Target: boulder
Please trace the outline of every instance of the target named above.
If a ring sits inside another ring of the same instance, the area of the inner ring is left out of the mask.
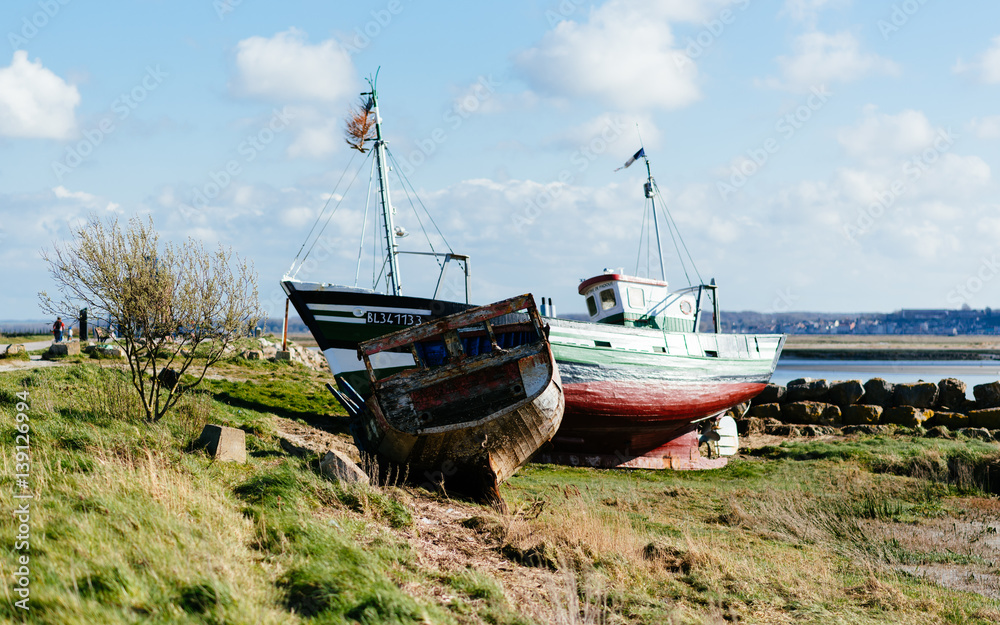
[[[805,437],[816,437],[831,434],[836,430],[834,428],[827,426],[806,425],[799,428],[800,434]]]
[[[958,430],[958,433],[968,438],[980,440],[988,442],[993,442],[994,440],[993,434],[985,428],[965,428]]]
[[[862,425],[877,424],[881,419],[883,408],[875,405],[856,404],[848,406],[842,410],[842,418],[844,425]]]
[[[24,344],[9,344],[4,352],[6,356],[13,356],[27,353]]]
[[[246,350],[242,355],[244,359],[251,360],[260,360],[262,355],[260,350]]]
[[[971,427],[977,428],[1000,429],[1000,408],[990,408],[986,409],[974,410],[968,413],[969,425]]]
[[[951,412],[939,411],[935,410],[932,425],[945,427],[950,430],[956,430],[961,428],[970,426],[970,420],[969,416],[964,414]]]
[[[752,416],[736,420],[738,435],[745,436],[763,434],[765,430],[765,420]]]
[[[274,359],[277,361],[291,361],[291,351],[276,350],[275,352]]]
[[[178,373],[172,369],[167,368],[161,370],[157,376],[160,384],[169,389],[174,389],[178,385],[180,377]]]
[[[741,418],[746,415],[749,409],[750,405],[748,402],[737,404],[737,405],[729,409],[725,412],[725,416],[729,416],[735,419],[737,418]]]
[[[833,425],[838,426],[842,424],[840,409],[834,405],[818,402],[802,401],[783,405],[781,409],[781,420],[786,423],[795,424],[818,425]]]
[[[781,405],[774,403],[767,404],[755,405],[750,409],[750,417],[755,417],[761,419],[781,419]]]
[[[853,404],[858,403],[865,393],[862,383],[858,380],[831,383],[827,396],[827,401],[838,406],[842,409]]]
[[[58,343],[53,343],[48,350],[48,356],[66,356],[79,355],[81,352],[80,343],[76,340]]]
[[[320,469],[322,473],[331,479],[342,482],[359,483],[370,484],[369,476],[346,455],[339,451],[330,449],[320,461]]]
[[[967,388],[965,382],[952,378],[946,378],[938,382],[938,396],[935,408],[958,410],[963,409],[966,405],[968,400],[966,396]]]
[[[845,435],[861,434],[866,435],[877,435],[887,433],[891,431],[892,427],[883,425],[850,425],[842,428],[842,433]]]
[[[767,384],[763,391],[762,391],[752,399],[753,405],[775,404],[781,402],[787,392],[784,386],[773,384]]]
[[[814,380],[806,378],[795,380],[789,383],[786,389],[785,400],[790,403],[809,401],[819,401],[824,399],[829,389],[829,385],[825,379]]]
[[[884,409],[892,406],[893,389],[894,385],[881,378],[872,378],[863,384],[864,394],[860,400],[862,404],[880,406]]]
[[[952,439],[953,437],[946,426],[938,425],[933,427],[926,432],[924,436],[928,438],[935,438]]]
[[[937,401],[938,397],[938,385],[926,382],[919,382],[917,383],[910,383],[896,384],[893,391],[892,402],[894,407],[910,407],[927,409],[933,408]]]
[[[792,425],[780,424],[782,425],[771,425],[766,427],[765,432],[766,434],[774,436],[783,436],[796,437],[800,436],[799,429]]]
[[[933,417],[933,411],[925,409],[908,406],[900,406],[887,409],[882,413],[882,423],[887,423],[899,425],[907,427],[914,427],[923,426],[927,421]]]
[[[239,429],[218,425],[208,424],[204,428],[197,442],[197,446],[206,448],[211,456],[218,461],[229,461],[241,463],[246,463],[245,431]]]
[[[1000,382],[989,382],[991,383],[982,384],[974,386],[973,390],[977,409],[995,408],[1000,408]]]

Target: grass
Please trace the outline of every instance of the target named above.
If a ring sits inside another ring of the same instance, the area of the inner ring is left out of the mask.
[[[54,336],[50,333],[41,334],[23,333],[15,332],[13,333],[0,333],[0,344],[7,344],[46,341],[51,341]]]
[[[0,374],[1,489],[15,493],[14,441],[18,394],[28,392],[31,430],[31,611],[27,616],[13,606],[11,594],[0,606],[2,620],[41,623],[640,623],[807,622],[870,623],[991,623],[1000,620],[998,601],[936,585],[906,571],[958,566],[980,577],[1000,567],[994,535],[1000,526],[1000,504],[992,494],[998,447],[994,444],[901,436],[778,445],[706,472],[607,471],[529,464],[503,486],[509,514],[407,488],[335,484],[321,477],[315,459],[288,456],[275,439],[275,416],[342,426],[344,418],[326,397],[324,376],[294,364],[223,362],[202,390],[185,398],[176,411],[156,425],[142,422],[123,371],[88,361],[67,366]],[[215,462],[192,444],[209,421],[245,430],[250,460],[244,465]],[[455,506],[471,512],[444,561],[428,558],[424,513]],[[0,514],[0,563],[6,573],[15,570],[15,517]]]

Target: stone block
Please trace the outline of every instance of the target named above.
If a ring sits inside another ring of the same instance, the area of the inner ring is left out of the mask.
[[[882,423],[887,423],[910,427],[924,426],[927,421],[933,417],[933,411],[926,409],[918,408],[910,406],[902,406],[886,409],[882,415]]]
[[[751,409],[749,413],[751,417],[755,417],[759,419],[781,419],[781,406],[776,403],[770,403],[768,404],[754,405]]]
[[[786,390],[784,386],[773,384],[767,384],[765,388],[756,396],[752,400],[753,405],[777,404],[782,401],[786,393]]]
[[[970,426],[971,422],[969,416],[964,414],[951,412],[935,411],[934,417],[931,421],[933,425],[946,427],[950,430],[955,430]]]
[[[342,452],[335,450],[329,450],[320,462],[320,471],[332,480],[345,482],[370,484],[369,476],[348,457]]]
[[[198,440],[198,446],[204,446],[216,461],[231,461],[241,463],[246,463],[246,455],[245,432],[239,429],[224,426],[208,424],[204,428]]]
[[[791,381],[786,388],[785,401],[792,403],[810,401],[820,401],[824,399],[829,390],[829,385],[826,380],[822,379],[815,380],[807,378],[804,378]]]
[[[764,420],[756,417],[751,416],[736,420],[738,434],[742,436],[746,436],[759,434],[763,434],[765,430],[765,424]]]
[[[291,355],[291,351],[286,351],[278,350],[275,352],[274,359],[277,361],[291,361],[292,359]]]
[[[938,397],[938,385],[932,383],[922,382],[910,383],[896,384],[893,391],[892,403],[894,407],[910,407],[927,409],[933,408],[937,401]]]
[[[248,350],[243,353],[243,357],[248,360],[261,360],[261,352],[258,350]]]
[[[850,405],[858,403],[864,395],[864,388],[862,384],[859,380],[851,380],[831,384],[826,398],[828,402],[837,405],[842,409]]]
[[[6,349],[5,354],[8,356],[13,356],[26,353],[26,347],[22,344],[10,344]]]
[[[989,408],[987,409],[973,410],[968,413],[969,420],[968,424],[970,427],[977,428],[1000,429],[1000,408]]]
[[[978,409],[996,408],[1000,408],[1000,382],[992,382],[984,384],[976,385],[973,389],[974,395]]]
[[[882,407],[876,405],[856,404],[845,407],[842,411],[842,420],[845,425],[863,425],[876,424],[880,422],[883,411]]]
[[[938,382],[938,398],[936,407],[942,409],[949,408],[953,410],[959,410],[965,407],[968,401],[966,396],[967,388],[965,382],[952,378],[946,378]]]
[[[770,425],[765,428],[765,433],[769,435],[778,436],[799,437],[800,433],[799,429],[791,425]]]
[[[881,378],[872,378],[863,384],[864,394],[860,401],[863,404],[880,406],[884,408],[892,407],[892,398],[894,385]]]
[[[933,438],[952,439],[953,437],[946,426],[938,425],[933,427],[926,432],[924,436],[927,438]]]
[[[50,356],[66,356],[79,355],[81,352],[79,340],[57,343],[53,343],[49,349],[48,352]]]
[[[841,412],[839,408],[833,405],[819,402],[803,401],[786,404],[781,407],[781,420],[786,423],[812,425],[833,425],[838,426],[842,424]]]

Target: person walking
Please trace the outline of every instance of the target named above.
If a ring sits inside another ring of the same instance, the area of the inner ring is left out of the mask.
[[[57,319],[53,325],[52,328],[53,333],[55,342],[58,343],[62,341],[62,337],[65,326],[61,319],[61,317],[57,317]]]

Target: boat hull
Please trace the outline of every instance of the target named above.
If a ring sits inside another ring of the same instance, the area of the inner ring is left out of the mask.
[[[536,459],[548,462],[644,468],[710,468],[724,465],[724,459],[703,459],[698,452],[697,423],[745,402],[763,390],[773,372],[784,341],[783,335],[734,335],[674,332],[545,318],[550,325],[550,342],[565,396],[565,412],[560,430]],[[314,294],[304,298],[303,289],[286,289],[296,309],[313,332],[338,380],[347,380],[367,397],[367,378],[349,336],[338,335],[339,327],[316,317],[310,304],[337,301],[338,305],[363,308],[366,320],[368,308],[399,310],[418,308],[440,314],[469,307],[465,304],[370,294],[361,299],[348,291],[332,295]],[[415,366],[409,354],[392,354],[398,361],[375,364],[383,374]],[[392,331],[377,325],[363,330],[367,336]]]

